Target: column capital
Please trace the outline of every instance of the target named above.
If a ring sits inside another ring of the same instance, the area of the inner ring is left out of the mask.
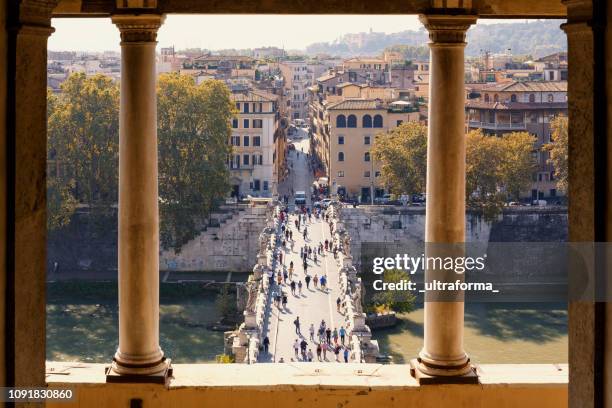
[[[419,19],[429,32],[430,44],[454,44],[461,45],[465,44],[466,33],[470,26],[476,23],[477,17],[473,15],[420,15]]]
[[[57,4],[57,0],[24,0],[19,5],[19,25],[17,28],[23,33],[35,35],[39,35],[47,37],[55,31],[51,26],[51,19],[53,10]]]
[[[129,14],[116,14],[111,17],[112,22],[117,26],[120,32],[122,42],[125,43],[152,42],[156,42],[157,32],[163,23],[166,15],[154,14],[141,14],[137,15]]]

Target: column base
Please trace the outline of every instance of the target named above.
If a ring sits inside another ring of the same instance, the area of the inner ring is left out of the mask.
[[[475,369],[468,361],[469,369],[465,374],[453,375],[451,370],[445,375],[434,375],[424,372],[424,365],[419,358],[410,360],[410,373],[417,381],[419,385],[442,384],[479,384],[478,376]]]
[[[116,363],[112,365],[105,368],[106,380],[107,383],[145,383],[166,384],[173,373],[173,369],[171,366],[171,359],[165,359],[164,357],[162,370],[152,374],[120,374],[115,371],[113,367]]]

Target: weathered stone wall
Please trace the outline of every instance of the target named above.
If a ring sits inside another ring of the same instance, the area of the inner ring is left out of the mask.
[[[216,227],[208,227],[195,238],[184,246],[179,254],[175,254],[173,250],[162,251],[160,255],[160,271],[223,271],[242,272],[251,271],[256,261],[258,236],[265,226],[266,216],[264,207],[237,206],[224,208],[223,212],[213,214],[212,218]],[[50,279],[84,278],[89,279],[107,279],[116,277],[117,269],[117,225],[116,216],[109,217],[105,222],[93,221],[88,214],[77,214],[67,228],[49,234],[47,262],[48,275]]]
[[[567,240],[568,219],[567,214],[567,209],[554,207],[540,208],[509,208],[493,221],[487,221],[482,216],[469,213],[466,219],[466,242],[562,242]],[[361,255],[361,243],[366,242],[383,242],[408,244],[413,243],[417,245],[424,241],[425,211],[423,207],[364,206],[355,208],[342,208],[342,218],[351,239],[351,255],[356,261]]]

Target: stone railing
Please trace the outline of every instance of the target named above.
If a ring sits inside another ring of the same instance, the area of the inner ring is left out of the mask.
[[[256,363],[258,359],[260,345],[269,322],[270,313],[268,313],[271,303],[271,295],[269,277],[275,266],[275,253],[278,249],[278,238],[280,229],[279,216],[281,209],[280,202],[273,200],[268,203],[266,219],[266,226],[259,237],[259,250],[257,256],[257,262],[246,284],[248,297],[244,313],[244,321],[233,335],[232,352],[236,362],[249,364]]]
[[[378,342],[372,339],[371,329],[366,324],[366,315],[363,311],[363,296],[364,290],[361,278],[357,277],[357,271],[354,265],[350,250],[350,237],[342,221],[342,206],[339,202],[333,201],[325,212],[332,229],[333,244],[337,249],[337,261],[340,267],[339,274],[339,286],[344,298],[341,304],[347,326],[354,362],[374,363],[379,354]]]

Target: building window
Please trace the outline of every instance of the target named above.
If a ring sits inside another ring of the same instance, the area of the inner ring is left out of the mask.
[[[489,94],[485,94],[484,99],[484,101],[488,103],[490,100]]]
[[[402,126],[403,121],[404,120],[397,120],[396,125],[398,128],[401,124]]]
[[[371,128],[372,126],[372,117],[369,115],[364,115],[362,121],[362,127],[365,128]]]
[[[357,126],[357,119],[355,115],[349,115],[347,121],[347,127],[350,128],[356,128]]]
[[[338,171],[337,175],[339,176],[337,177],[344,177],[344,171]]]
[[[240,136],[232,136],[231,141],[231,145],[234,146],[240,146]]]
[[[366,145],[370,145],[371,139],[370,141],[370,136],[364,136],[364,144]]]
[[[364,155],[364,160],[365,162],[369,162],[370,160],[370,153],[368,152],[367,151]]]
[[[346,126],[346,117],[343,115],[339,115],[336,119],[336,127],[339,128],[345,128]]]
[[[249,119],[244,119],[243,122],[243,128],[249,128]]]
[[[369,178],[370,176],[370,171],[365,171],[364,174],[364,178]]]
[[[246,134],[243,138],[243,146],[248,147],[249,145],[249,136],[247,135]]]
[[[259,163],[259,165],[263,165],[263,155],[259,155],[258,165]]]
[[[553,94],[548,94],[547,98],[549,103],[552,103],[554,101],[554,97]]]
[[[232,168],[236,169],[240,168],[240,157],[239,155],[235,155],[234,157],[233,164]]]
[[[338,155],[338,161],[343,162],[344,160],[344,154],[343,152],[339,152]]]
[[[375,177],[380,177],[380,173],[381,175],[380,171],[375,171]]]
[[[529,102],[531,103],[535,103],[535,94],[530,94],[529,97]]]
[[[243,106],[244,110],[242,111],[245,113],[249,113],[249,103],[244,103]]]
[[[493,97],[494,102],[499,102],[499,98],[498,94],[494,94],[494,99]]]
[[[257,146],[255,147],[261,146],[261,137],[259,136],[254,136],[253,139],[253,146]]]
[[[260,189],[260,181],[259,179],[255,179],[253,182],[253,190],[255,191],[259,191]]]
[[[343,145],[344,143],[344,136],[338,136],[338,143],[339,145]]]
[[[248,154],[244,154],[243,157],[243,163],[246,167],[247,166],[249,165],[250,157]]]
[[[512,102],[517,102],[517,98],[516,94],[512,94],[510,100]]]
[[[232,122],[232,128],[238,128],[238,119],[233,119]]]
[[[254,119],[253,122],[253,128],[262,128],[262,120],[260,119]]]
[[[549,193],[550,197],[556,197],[556,189],[550,189]]]
[[[373,125],[374,128],[382,128],[383,126],[383,119],[381,115],[378,114],[374,116]]]
[[[269,186],[268,187],[268,182],[269,181],[265,180],[263,182],[263,190],[266,191],[267,191]]]

